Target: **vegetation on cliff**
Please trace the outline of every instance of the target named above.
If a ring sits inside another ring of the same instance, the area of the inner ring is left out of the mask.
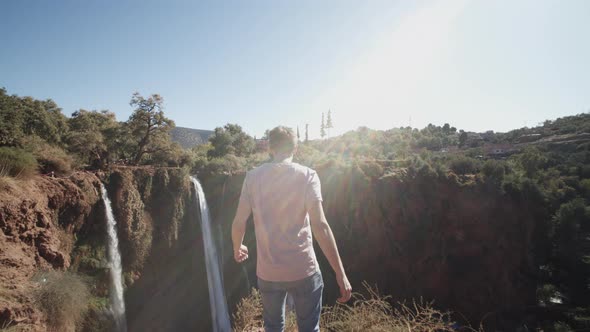
[[[5,89],[0,89],[0,146],[11,150],[13,154],[32,154],[36,157],[41,173],[56,173],[64,175],[77,168],[101,169],[110,163],[117,162],[137,165],[144,164],[177,166],[183,163],[184,153],[178,144],[171,142],[169,131],[174,127],[174,122],[163,115],[163,98],[156,94],[145,98],[137,93],[132,96],[130,104],[135,110],[126,122],[118,122],[113,113],[107,110],[97,111],[77,110],[67,118],[52,100],[41,101],[28,97],[9,95]]]

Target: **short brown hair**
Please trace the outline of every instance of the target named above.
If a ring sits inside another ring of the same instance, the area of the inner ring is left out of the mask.
[[[269,141],[269,146],[271,151],[282,153],[293,153],[297,145],[297,139],[294,132],[291,128],[283,126],[279,126],[274,128],[270,131],[268,135]]]

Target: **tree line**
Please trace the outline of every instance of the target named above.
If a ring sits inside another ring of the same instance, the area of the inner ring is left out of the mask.
[[[21,97],[14,95],[9,95],[5,89],[0,89],[0,146],[5,151],[12,149],[24,155],[31,154],[38,160],[42,171],[66,172],[72,168],[101,168],[112,162],[120,162],[133,165],[148,164],[165,164],[178,165],[182,163],[183,151],[179,146],[171,141],[169,133],[175,125],[173,121],[165,116],[163,110],[163,99],[158,93],[145,97],[135,92],[130,99],[130,106],[135,109],[127,121],[121,122],[117,121],[115,114],[107,110],[97,111],[79,110],[72,113],[70,117],[66,117],[53,100],[40,101],[30,97]]]

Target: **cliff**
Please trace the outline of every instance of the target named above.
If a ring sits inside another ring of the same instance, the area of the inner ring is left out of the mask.
[[[38,177],[28,182],[3,181],[0,193],[0,264],[0,327],[16,323],[28,326],[32,330],[43,330],[44,318],[34,304],[29,290],[35,287],[31,277],[40,271],[50,269],[68,269],[72,263],[71,254],[75,244],[75,234],[81,234],[100,229],[100,214],[97,210],[100,197],[98,189],[99,180],[94,174],[78,172],[67,178]]]
[[[380,177],[368,167],[341,167],[329,164],[317,169],[321,179],[325,212],[336,238],[344,264],[354,289],[362,291],[362,280],[378,287],[381,293],[392,295],[393,302],[423,298],[428,301],[435,301],[435,307],[456,312],[455,319],[476,326],[483,320],[487,327],[506,326],[516,322],[507,322],[504,314],[508,312],[517,320],[523,319],[527,307],[536,305],[536,275],[534,235],[537,230],[536,221],[543,211],[541,203],[533,198],[513,195],[475,178],[460,179],[452,173],[442,176],[425,173],[410,173],[406,170]],[[231,263],[231,221],[237,205],[244,174],[206,179],[205,187],[214,217],[221,225],[224,240],[226,289],[237,290],[229,294],[230,309],[245,294],[245,290],[255,284],[255,242],[251,220],[248,226],[245,241],[251,252],[251,259],[242,266]],[[324,296],[326,303],[334,303],[338,292],[333,273],[320,250],[316,248],[326,284]]]
[[[209,330],[211,326],[202,238],[195,195],[186,172],[175,168],[124,167],[98,174],[78,172],[67,178],[38,177],[33,181],[4,185],[0,198],[0,325],[16,323],[33,331],[44,331],[47,319],[34,302],[30,290],[38,286],[33,277],[43,270],[70,270],[87,277],[93,297],[89,315],[79,330],[92,331],[109,331],[108,304],[109,279],[106,258],[106,232],[104,206],[99,194],[100,181],[107,187],[116,219],[123,266],[128,327],[130,331],[146,331]],[[460,313],[454,317],[478,325],[482,319],[493,328],[497,317],[508,311],[520,319],[528,306],[535,305],[535,234],[540,230],[536,222],[542,214],[542,205],[535,197],[506,192],[477,178],[458,178],[452,173],[443,176],[403,170],[383,176],[362,165],[340,166],[328,164],[317,169],[321,179],[326,214],[335,234],[345,266],[355,289],[360,290],[362,281],[377,285],[382,294],[392,294],[394,302],[416,298],[435,301],[435,307]],[[229,310],[256,285],[254,231],[250,221],[245,240],[251,251],[250,260],[240,266],[232,261],[231,224],[245,174],[211,176],[201,179],[210,205],[216,241],[220,244]],[[325,303],[334,302],[338,290],[331,269],[316,247],[326,284]]]
[[[126,288],[125,298],[129,331],[144,331],[148,330],[165,331],[210,330],[210,317],[206,273],[199,216],[199,211],[194,192],[187,173],[181,169],[169,169],[131,168],[116,171],[109,175],[107,188],[112,199],[114,212],[118,225],[118,230]]]
[[[36,275],[51,270],[77,272],[90,287],[92,295],[90,309],[85,320],[75,329],[87,331],[109,331],[112,323],[108,313],[109,277],[106,253],[107,240],[104,206],[100,196],[100,182],[106,183],[116,220],[123,266],[128,327],[130,331],[158,330],[165,331],[208,329],[210,322],[207,287],[198,209],[188,174],[180,169],[121,168],[98,174],[78,172],[66,178],[39,177],[27,182],[11,181],[0,194],[0,317],[0,327],[16,325],[29,331],[45,331],[48,320],[34,300],[32,290],[40,287]]]

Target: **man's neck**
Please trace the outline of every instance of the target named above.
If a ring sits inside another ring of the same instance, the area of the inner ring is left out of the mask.
[[[291,154],[289,155],[278,155],[275,157],[273,157],[273,162],[276,163],[291,163],[293,159],[293,155]]]

